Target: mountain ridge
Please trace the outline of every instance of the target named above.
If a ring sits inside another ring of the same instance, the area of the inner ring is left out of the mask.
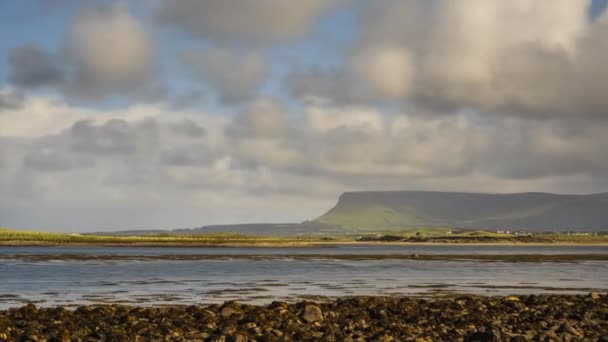
[[[345,192],[340,196],[336,205],[315,221],[322,223],[341,226],[350,230],[382,229],[387,230],[404,230],[425,227],[438,227],[462,229],[505,229],[535,232],[546,231],[605,231],[608,227],[608,221],[605,213],[608,208],[608,193],[578,194],[559,194],[540,192],[509,193],[451,192],[411,190],[401,191],[377,191]]]
[[[585,194],[560,194],[541,192],[501,193],[428,191],[420,190],[394,190],[390,191],[373,191],[345,192],[340,195],[336,204],[324,214],[312,220],[296,223],[247,223],[216,225],[167,230],[130,230],[96,234],[126,236],[132,235],[179,234],[220,234],[225,233],[264,236],[333,236],[359,234],[399,232],[422,232],[445,233],[449,231],[468,230],[504,230],[532,232],[608,232],[608,192]]]

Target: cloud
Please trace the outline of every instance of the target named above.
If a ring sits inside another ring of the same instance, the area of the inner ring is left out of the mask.
[[[212,48],[204,51],[189,51],[183,56],[183,60],[186,66],[201,80],[208,83],[218,94],[220,102],[229,103],[241,102],[250,99],[255,95],[258,88],[266,76],[268,72],[261,55],[257,53],[238,54],[235,52],[216,48]]]
[[[8,79],[10,83],[16,86],[26,88],[34,88],[42,86],[51,86],[60,84],[64,81],[65,75],[58,62],[53,56],[43,49],[35,45],[25,45],[14,48],[10,51],[8,56],[9,74]]]
[[[337,68],[329,69],[323,69],[314,67],[308,70],[295,70],[289,73],[285,78],[285,84],[287,89],[291,96],[300,99],[312,99],[316,100],[323,99],[327,99],[339,104],[358,104],[369,100],[369,96],[361,92],[356,86],[359,82],[355,79],[354,75],[347,73],[346,70]]]
[[[78,157],[72,156],[68,153],[48,146],[48,141],[34,145],[29,151],[28,151],[24,158],[23,164],[26,169],[34,170],[42,172],[57,172],[70,170],[82,167],[94,167],[94,159],[84,157]]]
[[[25,138],[47,135],[58,133],[68,125],[72,123],[84,113],[88,113],[88,110],[82,110],[80,114],[75,110],[65,106],[59,105],[56,99],[47,97],[27,96],[22,97],[18,106],[12,94],[9,98],[9,106],[5,107],[3,112],[0,112],[0,136],[8,137]],[[8,92],[4,89],[0,94]]]
[[[551,122],[498,116],[484,117],[478,112],[457,111],[447,115],[436,115],[432,118],[416,115],[387,115],[372,107],[339,107],[321,104],[306,104],[302,117],[296,118],[286,115],[283,108],[275,102],[254,104],[227,126],[226,133],[231,139],[229,145],[235,155],[256,164],[295,174],[305,174],[327,179],[346,187],[360,187],[370,180],[383,179],[379,187],[397,186],[406,177],[410,182],[423,184],[431,178],[459,179],[464,184],[481,175],[487,179],[494,177],[495,183],[559,177],[588,177],[592,179],[606,171],[608,164],[597,142],[605,140],[600,133],[606,124],[590,126],[580,119],[566,123],[558,121]]]
[[[410,52],[406,49],[398,47],[383,46],[370,48],[364,51],[360,51],[357,55],[352,58],[351,65],[352,71],[357,79],[360,79],[366,89],[364,91],[381,98],[395,99],[399,99],[407,96],[410,90],[414,69],[410,60]]]
[[[508,192],[519,191],[594,192],[608,190],[608,125],[607,68],[605,58],[608,47],[608,13],[590,19],[586,11],[590,1],[554,0],[550,6],[534,0],[424,0],[357,1],[329,21],[319,20],[342,0],[283,1],[275,0],[177,0],[128,6],[124,2],[85,8],[73,14],[61,47],[19,43],[7,53],[6,87],[0,89],[0,215],[5,225],[83,230],[97,229],[192,226],[210,223],[309,219],[331,206],[340,192],[357,190],[420,189]],[[171,30],[147,29],[150,18]],[[351,22],[351,13],[362,9],[359,18]],[[312,49],[328,48],[315,56]],[[204,102],[211,96],[218,101]]]
[[[293,72],[286,80],[294,95],[304,98],[309,96],[322,97],[341,104],[358,103],[373,105],[393,103],[443,109],[474,108],[485,112],[534,117],[605,117],[608,101],[599,93],[608,86],[608,70],[601,58],[608,49],[605,37],[608,32],[608,15],[604,14],[592,21],[588,16],[589,1],[555,0],[550,8],[534,0],[504,1],[465,0],[460,1],[439,0],[431,2],[415,1],[385,1],[381,3],[372,3],[360,18],[360,33],[351,50],[346,56],[341,68],[327,72],[317,70]]]
[[[226,128],[225,133],[232,137],[247,138],[251,137],[256,138],[277,138],[288,134],[288,118],[286,110],[277,100],[269,98],[262,98],[250,104],[241,112],[233,120]]]
[[[85,109],[58,100],[28,95],[20,109],[7,110],[0,118],[0,186],[5,192],[0,204],[5,224],[33,228],[41,227],[79,230],[187,226],[231,221],[290,220],[314,217],[332,204],[342,191],[373,189],[425,189],[505,192],[518,191],[594,192],[607,187],[608,155],[603,147],[608,143],[605,133],[608,123],[600,122],[590,125],[582,117],[567,121],[486,115],[480,112],[460,110],[442,115],[420,116],[408,112],[388,114],[375,107],[359,105],[347,106],[312,102],[303,104],[299,115],[294,115],[280,99],[260,98],[248,104],[234,115],[179,111],[159,104],[135,105],[112,111]],[[136,213],[155,212],[161,210],[166,214],[155,216],[155,221],[140,218]],[[28,212],[37,212],[37,217],[23,215]],[[239,211],[237,220],[233,217],[235,208]]]
[[[140,22],[130,14],[126,6],[118,3],[110,6],[87,9],[75,17],[68,39],[68,56],[75,64],[75,73],[70,91],[85,98],[91,98],[102,97],[107,94],[128,91],[132,88],[143,83],[149,75],[152,62],[154,49],[152,40]]]
[[[4,110],[14,110],[18,109],[22,106],[23,102],[23,95],[15,91],[4,89],[0,89],[0,116]]]
[[[181,110],[187,109],[192,107],[204,100],[206,96],[204,92],[199,89],[192,89],[182,93],[177,94],[172,98],[171,104],[174,109]]]
[[[158,7],[157,16],[160,23],[183,30],[194,36],[210,40],[219,43],[243,43],[250,44],[282,41],[300,36],[308,30],[318,16],[337,2],[336,0],[319,0],[297,1],[269,0],[250,1],[230,0],[174,0],[165,2]]]
[[[96,125],[90,121],[86,120],[81,120],[74,123],[69,130],[68,134],[70,141],[70,147],[72,151],[80,153],[98,156],[103,155],[133,155],[157,148],[158,143],[158,128],[155,120],[146,120],[135,125],[121,119],[111,119],[101,125]]]
[[[199,138],[206,137],[207,133],[206,129],[199,124],[194,121],[190,119],[185,119],[181,121],[171,125],[172,130],[177,134],[186,136],[194,138]]]
[[[126,5],[117,3],[112,5],[85,8],[74,16],[63,43],[64,47],[56,54],[36,45],[22,45],[11,50],[8,57],[9,71],[8,80],[13,86],[26,90],[47,86],[57,90],[70,99],[88,102],[101,102],[115,96],[146,102],[168,99],[168,90],[153,81],[158,72],[155,68],[155,46],[154,41],[138,18],[132,15]]]
[[[176,166],[202,166],[210,164],[218,159],[218,154],[210,149],[207,145],[198,143],[200,144],[193,144],[182,146],[180,146],[164,151],[161,156],[161,160],[164,164]]]

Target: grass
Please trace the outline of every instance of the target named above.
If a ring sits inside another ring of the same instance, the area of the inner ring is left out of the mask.
[[[170,233],[140,236],[107,236],[80,234],[37,232],[0,228],[0,245],[57,245],[74,244],[113,245],[206,245],[274,245],[278,246],[289,245],[295,246],[318,243],[349,242],[361,241],[366,242],[399,242],[422,243],[537,243],[608,244],[608,235],[573,235],[557,233],[524,235],[520,236],[482,231],[466,231],[451,233],[447,233],[444,228],[423,228],[411,231],[367,233],[361,236],[354,234],[338,236],[317,236],[275,237],[253,236],[227,233],[219,234],[174,234]]]
[[[0,228],[0,244],[25,244],[29,243],[36,244],[108,244],[216,244],[250,244],[254,243],[258,244],[273,243],[293,243],[313,241],[319,241],[319,238],[296,237],[292,238],[247,236],[238,234],[166,234],[161,234],[141,236],[106,236],[78,234],[39,232],[17,230]]]

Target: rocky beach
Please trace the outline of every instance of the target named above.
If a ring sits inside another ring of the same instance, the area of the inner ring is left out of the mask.
[[[445,298],[385,297],[353,297],[318,303],[305,301],[296,303],[274,302],[265,306],[246,305],[233,302],[203,306],[134,307],[119,305],[82,306],[70,311],[62,307],[38,308],[32,304],[0,312],[0,341],[235,341],[242,342],[267,341],[531,341],[608,341],[608,295],[591,292],[587,295],[534,295],[491,297],[462,295]]]

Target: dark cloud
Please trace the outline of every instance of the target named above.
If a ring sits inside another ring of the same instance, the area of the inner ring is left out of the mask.
[[[280,0],[246,1],[236,0],[173,0],[164,2],[158,7],[157,17],[160,23],[183,30],[194,36],[212,40],[221,43],[232,43],[236,42],[250,44],[278,41],[296,37],[306,32],[310,27],[318,15],[339,1],[331,0],[286,1]]]
[[[209,164],[218,159],[218,154],[210,149],[207,145],[201,144],[191,144],[193,145],[179,146],[161,153],[161,162],[168,165],[175,166],[204,166]]]
[[[0,114],[5,110],[15,110],[21,108],[25,99],[23,95],[19,92],[11,91],[6,91],[4,92],[0,91]]]
[[[96,125],[90,121],[86,120],[82,120],[73,124],[69,131],[70,147],[72,151],[96,156],[113,155],[133,155],[146,152],[157,148],[159,141],[159,134],[157,125],[154,120],[147,120],[139,123],[133,124],[121,119],[112,119],[101,125]]]
[[[186,67],[199,79],[207,83],[218,95],[219,100],[224,103],[236,103],[245,101],[253,98],[256,94],[257,90],[267,75],[267,70],[261,55],[256,53],[241,53],[219,49],[209,49],[204,51],[189,51],[183,57],[183,61]]]
[[[8,57],[9,71],[8,79],[11,84],[25,89],[46,86],[53,87],[70,99],[82,102],[103,102],[112,97],[121,97],[132,101],[151,102],[167,101],[169,90],[155,83],[155,76],[160,72],[155,63],[155,49],[153,40],[139,19],[132,15],[125,4],[116,3],[111,5],[91,6],[85,7],[74,16],[70,28],[66,34],[60,59],[49,51],[35,45],[24,45],[11,50]]]
[[[23,163],[26,168],[42,172],[57,172],[66,171],[78,168],[87,167],[94,167],[94,160],[90,158],[75,157],[68,154],[63,151],[59,151],[45,146],[37,146],[28,152],[25,157]]]
[[[366,94],[357,91],[357,80],[350,75],[343,69],[330,69],[332,70],[314,68],[309,70],[294,71],[286,76],[285,81],[287,88],[291,95],[299,99],[318,98],[330,100],[338,104],[351,104],[364,103],[366,99]]]
[[[178,122],[171,125],[171,129],[177,134],[181,136],[185,136],[193,138],[201,138],[206,136],[207,132],[205,128],[193,121],[188,119],[185,119],[179,122]]]
[[[206,95],[202,90],[198,89],[193,89],[188,91],[174,95],[171,100],[171,105],[173,109],[179,110],[183,110],[191,108],[199,104],[205,99]]]
[[[42,86],[47,86],[58,85],[64,82],[65,76],[64,72],[60,67],[54,56],[53,56],[43,49],[34,45],[25,45],[12,49],[9,53],[8,60],[9,68],[9,82],[17,86],[27,88],[34,88]]]

